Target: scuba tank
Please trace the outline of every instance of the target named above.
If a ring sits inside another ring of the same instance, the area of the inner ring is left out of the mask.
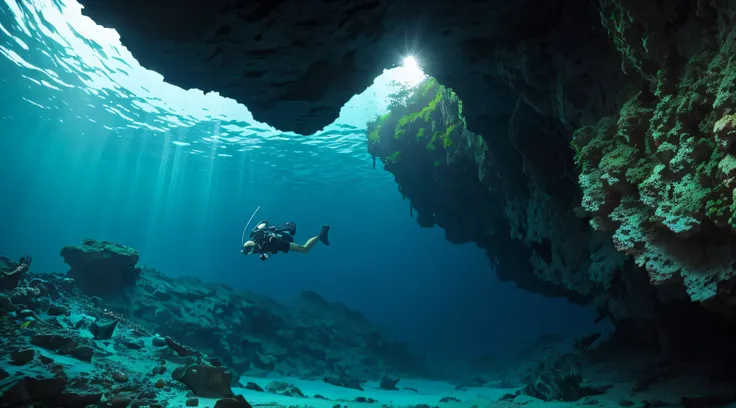
[[[290,221],[278,226],[269,226],[268,220],[262,220],[254,227],[250,234],[251,239],[263,233],[271,233],[280,234],[285,232],[292,236],[296,235],[296,224]]]
[[[250,239],[256,244],[251,251],[251,253],[260,253],[260,260],[266,260],[273,254],[277,253],[276,249],[269,250],[268,245],[272,237],[276,236],[289,242],[293,242],[293,237],[296,233],[296,225],[292,222],[287,222],[278,226],[269,226],[268,221],[266,220],[262,220],[256,224],[256,226],[250,231]],[[284,233],[288,233],[290,235],[285,235]]]

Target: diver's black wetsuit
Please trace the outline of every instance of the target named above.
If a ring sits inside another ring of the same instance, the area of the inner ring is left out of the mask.
[[[252,252],[261,254],[261,259],[267,259],[272,254],[279,252],[289,253],[290,248],[290,244],[294,242],[293,236],[296,234],[296,225],[292,222],[287,222],[278,226],[268,226],[268,222],[264,220],[258,223],[252,231],[250,235],[251,240],[256,244]]]

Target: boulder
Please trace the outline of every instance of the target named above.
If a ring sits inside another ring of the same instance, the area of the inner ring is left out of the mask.
[[[291,384],[281,381],[271,381],[265,388],[266,391],[272,393],[286,396],[297,397],[306,397],[299,388]]]
[[[99,340],[106,340],[111,339],[117,326],[118,322],[117,320],[112,320],[112,321],[104,323],[97,321],[94,322],[90,325],[89,330],[93,335],[94,339]]]
[[[398,378],[396,378],[386,375],[381,378],[380,384],[380,388],[386,390],[399,390],[396,386],[396,384],[401,380]]]
[[[337,386],[346,388],[350,388],[363,391],[363,389],[358,380],[343,374],[344,375],[332,375],[324,377],[324,382]]]
[[[82,290],[87,294],[104,297],[111,297],[117,295],[127,287],[135,285],[141,271],[136,265],[139,258],[138,252],[134,249],[112,242],[87,239],[81,245],[67,246],[61,250],[61,255],[70,268],[67,273],[68,277],[74,279]]]
[[[10,353],[11,360],[11,364],[18,366],[21,366],[26,364],[33,360],[35,353],[34,349],[26,349],[14,351]]]
[[[179,367],[173,371],[172,378],[183,383],[190,388],[195,395],[199,397],[212,398],[231,398],[235,396],[230,387],[232,379],[232,372],[228,371],[224,368],[205,365],[196,364],[184,367]]]
[[[245,399],[241,394],[233,398],[219,399],[215,404],[215,408],[252,408],[251,406]]]

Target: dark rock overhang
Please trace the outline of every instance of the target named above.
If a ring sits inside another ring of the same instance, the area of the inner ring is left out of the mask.
[[[591,93],[589,73],[575,72],[575,67],[592,64],[605,64],[611,53],[596,8],[587,0],[454,1],[450,2],[406,0],[398,1],[377,0],[313,1],[160,0],[149,2],[80,0],[86,14],[99,24],[118,30],[123,43],[144,67],[162,74],[167,82],[182,87],[216,92],[245,104],[257,119],[284,131],[312,134],[336,119],[342,106],[354,95],[364,91],[384,69],[400,64],[406,54],[415,54],[424,70],[455,91],[470,109],[465,113],[471,130],[483,134],[485,118],[497,116],[508,117],[521,90],[527,103],[554,116],[562,107],[552,85],[566,83],[565,97],[585,110],[583,95]]]

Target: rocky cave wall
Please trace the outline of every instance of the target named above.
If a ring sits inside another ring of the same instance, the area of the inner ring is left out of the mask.
[[[614,246],[610,234],[591,230],[579,206],[581,196],[578,189],[564,131],[529,108],[518,109],[511,122],[500,123],[495,137],[485,138],[468,130],[463,115],[463,104],[452,90],[441,85],[432,77],[414,90],[405,105],[394,106],[390,112],[368,125],[368,151],[385,162],[385,169],[393,173],[401,192],[409,201],[409,211],[422,227],[438,226],[444,229],[448,240],[455,243],[473,242],[485,250],[500,279],[514,281],[522,288],[551,296],[563,296],[580,303],[595,301],[599,308],[619,320],[631,317],[629,313],[633,308],[637,318],[654,317],[654,304],[647,282]],[[518,139],[536,137],[540,129],[555,146],[538,149],[531,143],[518,143]]]
[[[127,4],[81,0],[87,13],[100,24],[117,29],[124,43],[144,65],[163,74],[168,81],[186,88],[212,89],[246,104],[258,119],[282,129],[308,134],[329,124],[345,101],[365,87],[383,69],[415,50],[424,70],[449,88],[432,85],[404,112],[394,112],[371,126],[370,153],[385,160],[422,226],[440,225],[451,242],[474,242],[486,249],[501,278],[516,281],[520,286],[549,295],[563,295],[581,303],[593,299],[601,311],[619,321],[663,315],[662,301],[672,306],[699,300],[712,310],[727,311],[733,289],[733,184],[734,88],[733,5],[724,0],[680,0],[665,2],[626,0],[527,0],[516,2],[398,2],[361,0],[313,3],[307,10],[296,1],[248,2],[229,0],[176,2],[177,15],[168,2]]]

